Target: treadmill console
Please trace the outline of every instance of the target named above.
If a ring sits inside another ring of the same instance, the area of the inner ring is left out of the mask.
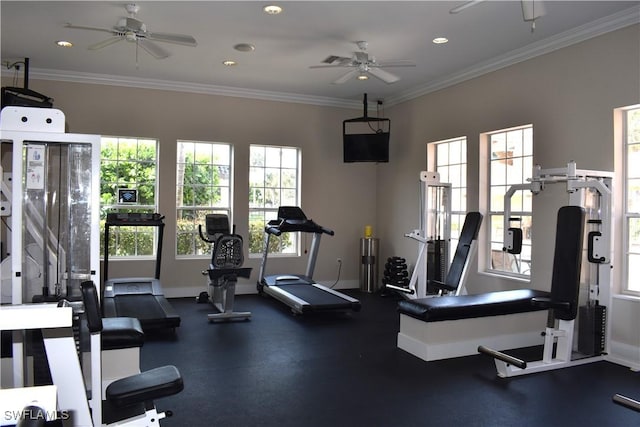
[[[165,217],[158,213],[152,213],[118,212],[116,213],[107,213],[106,224],[113,226],[124,225],[141,226],[148,225],[152,226],[161,224],[164,218]]]
[[[265,230],[267,233],[276,234],[283,232],[299,232],[316,233],[318,234],[325,233],[333,236],[333,231],[319,225],[312,220],[308,219],[300,207],[294,206],[282,206],[278,208],[278,219],[269,221]]]

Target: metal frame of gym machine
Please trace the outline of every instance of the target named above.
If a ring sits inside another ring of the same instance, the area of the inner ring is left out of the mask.
[[[611,260],[611,201],[613,172],[576,169],[576,162],[570,161],[565,168],[543,169],[536,165],[529,183],[511,186],[504,197],[504,250],[513,253],[518,251],[518,232],[511,226],[511,198],[516,191],[529,190],[534,194],[540,193],[547,184],[566,183],[566,190],[569,195],[569,205],[586,207],[587,257],[589,262],[587,299],[583,307],[604,306],[601,320],[607,326],[599,334],[593,337],[593,346],[598,345],[595,338],[600,337],[601,351],[597,354],[586,355],[572,360],[573,353],[579,349],[579,344],[574,344],[575,328],[575,320],[557,320],[557,327],[547,326],[544,333],[544,347],[542,360],[533,362],[525,362],[501,352],[485,348],[481,352],[489,355],[494,358],[499,377],[509,377],[573,366],[603,360],[606,353],[610,327],[606,319],[606,309],[610,306]],[[595,315],[592,320],[596,323]]]
[[[26,354],[26,330],[42,329],[53,382],[57,386],[59,408],[73,412],[76,422],[81,425],[92,425],[87,400],[77,398],[86,394],[72,329],[72,308],[57,308],[55,302],[58,298],[80,299],[80,283],[85,280],[96,280],[99,273],[99,210],[95,208],[99,203],[100,135],[65,133],[65,116],[61,111],[46,108],[6,107],[2,110],[0,122],[0,138],[3,147],[11,147],[11,171],[2,170],[2,215],[11,217],[11,228],[14,232],[3,237],[3,241],[10,239],[11,306],[2,309],[2,329],[13,331],[12,383],[15,389],[28,386],[31,380]],[[49,161],[55,161],[55,155],[49,151],[58,148],[57,156],[61,162],[63,146],[67,148],[66,189],[57,188],[58,192],[49,192],[49,180],[62,177],[63,171],[50,168]],[[28,270],[33,264],[34,253],[26,250],[37,250],[43,279],[31,275]],[[41,299],[46,303],[29,305],[34,284],[43,285]],[[61,226],[69,227],[63,232]]]
[[[427,284],[429,279],[428,258],[428,246],[437,241],[444,242],[444,251],[440,255],[444,261],[441,271],[442,279],[446,276],[450,260],[451,199],[451,184],[441,182],[439,172],[423,171],[420,174],[421,203],[420,216],[420,228],[404,235],[409,238],[418,242],[419,247],[415,265],[409,283],[408,288],[404,288],[386,284],[386,288],[397,291],[404,297],[408,299],[418,299],[437,295],[427,293]],[[452,295],[460,295],[466,293],[464,285],[467,275],[467,266],[465,266],[458,288]],[[468,259],[472,258],[476,248],[476,244],[474,239]]]

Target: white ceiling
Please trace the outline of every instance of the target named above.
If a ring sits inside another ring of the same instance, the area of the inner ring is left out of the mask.
[[[106,33],[66,28],[64,23],[111,28],[126,14],[124,1],[0,1],[2,74],[16,75],[6,64],[26,57],[30,58],[30,77],[121,84],[323,104],[350,105],[361,101],[363,92],[369,93],[369,99],[384,99],[386,103],[399,102],[459,81],[640,21],[640,1],[544,1],[545,15],[537,19],[535,32],[523,18],[520,1],[484,1],[453,15],[449,10],[467,1],[273,1],[285,8],[282,14],[273,17],[262,12],[262,7],[269,1],[136,1],[140,8],[137,18],[143,21],[151,32],[191,34],[198,41],[197,47],[161,43],[172,55],[159,61],[140,49],[136,63],[136,45],[124,41],[92,52],[87,47],[109,37]],[[331,84],[348,69],[309,69],[310,65],[319,65],[328,55],[351,56],[358,40],[368,40],[370,53],[380,61],[413,60],[417,67],[385,69],[402,78],[394,84],[387,84],[374,78],[364,81],[352,79],[341,85]],[[238,43],[254,43],[256,50],[246,54],[232,49]],[[73,48],[59,48],[53,43],[61,38],[73,42]],[[432,38],[445,36],[451,41],[443,45],[432,44]],[[226,59],[236,59],[238,66],[226,68],[221,62]]]

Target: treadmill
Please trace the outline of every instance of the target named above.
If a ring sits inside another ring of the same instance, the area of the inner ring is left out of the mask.
[[[104,256],[104,276],[102,306],[104,317],[131,317],[138,318],[144,331],[163,329],[169,328],[174,329],[180,325],[182,319],[164,296],[161,284],[159,279],[160,275],[164,222],[164,217],[159,214],[135,213],[108,213],[105,225],[104,242],[105,251]],[[120,278],[108,279],[109,259],[108,251],[110,235],[110,228],[120,226],[151,227],[158,227],[158,238],[156,252],[155,274],[154,278],[144,277]]]
[[[334,232],[317,224],[306,217],[304,213],[299,207],[291,206],[281,206],[278,210],[278,219],[269,221],[265,228],[265,246],[257,286],[258,292],[267,294],[289,306],[295,314],[303,314],[311,312],[342,311],[359,311],[361,307],[360,301],[356,299],[315,282],[312,278],[322,235],[327,234],[333,236]],[[305,275],[275,275],[265,276],[270,236],[277,236],[289,232],[298,232],[313,233],[313,237]]]

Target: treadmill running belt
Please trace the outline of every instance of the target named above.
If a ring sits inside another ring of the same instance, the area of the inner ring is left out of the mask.
[[[308,284],[287,284],[283,285],[278,285],[279,288],[305,301],[310,305],[309,308],[310,311],[327,309],[346,308],[352,308],[353,303],[329,292],[327,292]]]
[[[111,298],[105,298],[105,305],[110,300],[114,301],[112,305],[115,310],[115,316],[108,315],[111,317],[133,317],[139,319],[143,330],[159,328],[173,328],[180,325],[180,318],[164,297],[150,294],[132,294],[128,295],[117,295]]]

